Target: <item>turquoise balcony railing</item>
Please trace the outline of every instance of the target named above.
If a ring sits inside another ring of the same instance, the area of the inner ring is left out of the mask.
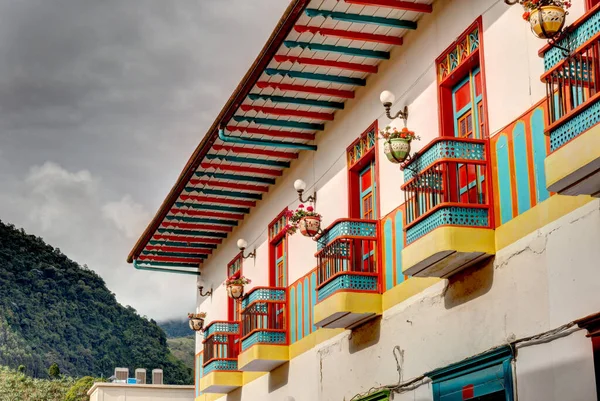
[[[600,122],[600,67],[599,63],[600,47],[600,9],[596,7],[566,29],[566,34],[557,42],[558,46],[542,48],[546,73],[542,75],[541,79],[546,85],[548,112],[548,125],[545,133],[550,136],[550,146],[552,153],[574,139]]]
[[[237,358],[239,353],[240,331],[240,322],[218,321],[214,321],[205,328],[205,339],[203,342],[204,353],[203,374],[205,376],[211,372],[216,371],[237,371]]]
[[[285,345],[288,343],[287,316],[287,289],[283,288],[269,287],[256,287],[249,292],[242,301],[242,352],[256,344],[279,345]]]
[[[445,226],[490,227],[490,209],[486,189],[488,185],[486,149],[486,141],[477,139],[440,137],[429,143],[419,154],[403,165],[405,184],[401,187],[405,193],[406,215],[406,243],[410,244],[438,227]]]
[[[320,302],[329,296],[339,291],[372,292],[379,292],[379,280],[377,246],[377,221],[373,220],[347,219],[340,219],[330,225],[318,239],[317,265],[317,302]]]

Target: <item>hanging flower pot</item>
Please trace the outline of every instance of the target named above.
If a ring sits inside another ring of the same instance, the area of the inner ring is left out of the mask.
[[[300,233],[304,236],[309,237],[313,237],[317,235],[320,231],[321,217],[316,215],[314,216],[306,216],[300,219],[298,226]]]
[[[243,297],[244,293],[244,286],[252,281],[242,276],[238,278],[231,278],[225,281],[224,285],[226,286],[227,295],[233,299],[239,299]]]
[[[202,312],[200,313],[190,313],[188,314],[189,324],[190,328],[194,331],[201,331],[203,328],[204,320],[206,316],[206,312]]]
[[[394,138],[387,140],[384,144],[384,153],[389,161],[396,164],[404,162],[408,156],[410,152],[410,141],[402,138]]]
[[[380,136],[385,140],[384,145],[384,153],[389,161],[396,164],[399,164],[405,161],[409,157],[411,146],[411,141],[420,139],[414,132],[410,131],[405,127],[400,131],[394,127],[387,126],[385,129],[380,131]]]
[[[550,5],[548,6],[543,6],[535,10],[531,11],[529,18],[530,25],[532,30],[537,37],[543,39],[550,39],[557,35],[562,29],[565,23],[566,10],[559,6]]]
[[[556,37],[561,31],[565,24],[565,18],[568,13],[566,10],[571,7],[571,0],[520,0],[516,1],[504,0],[509,4],[513,4],[518,3],[522,5],[525,11],[523,15],[523,19],[529,22],[533,33],[540,39],[550,39]]]
[[[308,237],[315,237],[320,231],[321,219],[321,215],[316,212],[312,206],[305,207],[301,203],[296,210],[287,212],[288,224],[285,228],[286,232],[291,236],[299,230],[302,235]]]

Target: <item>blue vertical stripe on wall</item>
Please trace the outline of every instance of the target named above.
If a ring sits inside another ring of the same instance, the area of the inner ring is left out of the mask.
[[[539,108],[534,111],[531,117],[531,129],[533,153],[534,169],[536,193],[536,201],[539,203],[549,198],[550,194],[546,187],[546,179],[544,161],[547,155],[546,141],[546,137],[544,133],[545,119],[543,110]]]
[[[296,342],[296,307],[295,288],[291,286],[289,295],[290,299],[289,298],[290,306],[289,308],[290,312],[290,342],[292,343]]]
[[[310,309],[309,286],[309,279],[307,276],[304,280],[304,302],[303,300],[304,306],[304,332],[303,336],[307,336],[310,332]]]
[[[303,338],[303,323],[302,312],[303,308],[302,297],[303,287],[301,282],[299,282],[297,286],[297,296],[296,309],[298,318],[297,331],[297,339],[300,340]]]
[[[401,210],[398,210],[395,215],[395,245],[396,257],[395,261],[396,269],[396,286],[404,281],[404,275],[402,272],[402,252],[404,245],[403,219],[403,214]]]
[[[387,219],[384,224],[384,237],[385,269],[385,291],[389,290],[394,286],[393,279],[393,238],[392,223],[392,219]]]
[[[500,207],[501,223],[504,224],[512,219],[512,207],[511,182],[508,151],[508,142],[505,134],[500,134],[496,144],[496,152],[498,172],[498,183]]]
[[[316,289],[316,274],[314,271],[311,275],[311,310],[310,308],[311,315],[311,317],[314,312],[314,308],[316,303],[317,296]],[[313,323],[311,332],[313,332],[316,330],[316,326],[314,324],[314,315],[311,320]]]
[[[527,142],[525,128],[525,124],[522,122],[517,122],[513,131],[513,146],[514,154],[515,174],[517,190],[518,214],[523,213],[531,208],[531,204],[529,174],[528,161]]]

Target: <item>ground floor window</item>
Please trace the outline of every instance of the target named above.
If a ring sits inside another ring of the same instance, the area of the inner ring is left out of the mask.
[[[433,389],[434,401],[462,401],[466,400],[489,401],[513,401],[513,382],[511,360],[512,362],[512,353],[510,347],[502,347],[493,351],[426,374],[433,380]]]

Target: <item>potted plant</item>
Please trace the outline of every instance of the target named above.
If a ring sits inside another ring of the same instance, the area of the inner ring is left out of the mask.
[[[571,7],[571,1],[559,0],[519,0],[519,3],[523,6],[525,11],[523,15],[524,20],[528,21],[534,34],[539,38],[544,39],[550,39],[556,36],[562,29],[565,23],[565,18],[568,13],[566,10]]]
[[[295,211],[288,211],[287,218],[288,216],[288,224],[285,228],[287,233],[292,235],[299,230],[301,234],[307,237],[313,237],[319,233],[321,222],[321,216],[319,213],[315,212],[313,206],[306,207],[301,203]]]
[[[188,313],[189,324],[190,328],[194,331],[201,331],[203,328],[204,320],[206,316],[206,312],[202,312],[198,313]]]
[[[237,278],[230,278],[226,280],[224,284],[226,287],[227,293],[230,298],[237,299],[243,297],[244,293],[244,285],[251,283],[251,280],[243,276]]]
[[[395,127],[386,126],[384,130],[380,130],[380,137],[385,140],[384,147],[384,153],[390,162],[397,164],[404,162],[410,153],[410,145],[412,140],[417,140],[421,139],[414,132],[409,130],[405,127],[400,131]]]

